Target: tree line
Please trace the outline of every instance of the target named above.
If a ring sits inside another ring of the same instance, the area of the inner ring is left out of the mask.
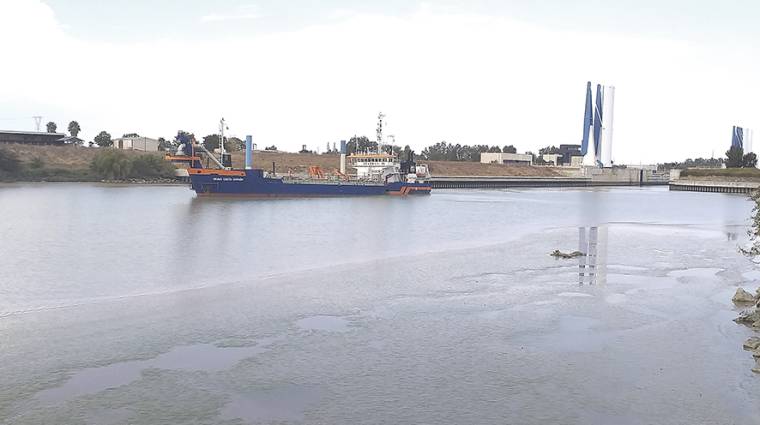
[[[658,164],[658,169],[661,170],[677,169],[696,168],[722,168],[725,161],[723,158],[703,158],[699,157],[694,159],[689,158],[682,162],[677,161]]]
[[[725,163],[727,168],[754,168],[757,164],[757,158],[756,154],[751,152],[746,154],[744,154],[743,148],[738,146],[732,146],[726,153],[726,159]]]
[[[693,159],[689,158],[682,162],[670,162],[658,164],[658,170],[697,168],[729,168],[755,168],[758,160],[756,154],[752,152],[745,154],[742,147],[732,146],[726,153],[726,158],[697,158]]]
[[[463,161],[480,162],[480,157],[482,153],[517,153],[517,149],[512,145],[506,145],[502,147],[497,146],[479,145],[468,145],[454,144],[443,141],[427,147],[421,151],[421,158],[426,160],[447,161]]]

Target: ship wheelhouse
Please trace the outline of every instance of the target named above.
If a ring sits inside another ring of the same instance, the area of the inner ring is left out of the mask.
[[[356,175],[358,179],[379,179],[387,169],[398,169],[399,164],[396,154],[378,153],[356,153],[347,157],[349,166],[356,169]]]

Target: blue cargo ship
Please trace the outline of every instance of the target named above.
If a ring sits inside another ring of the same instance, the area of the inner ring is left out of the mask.
[[[258,197],[301,197],[342,196],[411,195],[430,194],[431,188],[430,183],[418,181],[413,182],[405,181],[374,182],[368,181],[331,181],[309,180],[290,180],[283,177],[275,177],[266,175],[262,169],[238,170],[209,169],[201,168],[189,168],[188,172],[192,188],[199,196],[214,195],[240,195]]]
[[[185,162],[189,164],[187,172],[193,190],[200,196],[224,195],[228,196],[271,197],[367,196],[390,195],[402,196],[411,195],[430,195],[432,187],[427,178],[427,169],[422,166],[423,173],[419,173],[412,154],[405,162],[399,162],[396,155],[382,151],[382,113],[378,132],[378,147],[376,152],[368,152],[347,156],[344,141],[341,146],[340,169],[332,178],[326,178],[318,167],[310,167],[309,178],[301,178],[290,175],[278,176],[273,168],[272,173],[252,167],[252,143],[251,136],[246,136],[245,151],[245,169],[234,169],[230,167],[229,155],[225,155],[222,147],[220,161],[198,144],[197,148],[203,151],[217,164],[218,168],[204,168],[200,156],[196,152],[196,145],[191,140],[183,141],[177,155],[166,158],[176,162]],[[351,178],[346,173],[346,159],[350,160],[350,166],[356,170],[356,175]],[[223,140],[224,120],[220,126],[220,140]]]

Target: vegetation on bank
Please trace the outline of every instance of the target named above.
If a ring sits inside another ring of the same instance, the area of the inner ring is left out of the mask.
[[[742,147],[732,146],[726,153],[726,168],[752,168],[756,167],[757,163],[757,158],[756,154],[752,152],[745,154]]]
[[[760,258],[760,191],[756,191],[752,194],[751,198],[755,205],[752,211],[752,223],[750,229],[748,230],[748,234],[751,243],[746,247],[740,247],[740,252],[749,257],[753,262],[757,262],[758,258]]]
[[[5,149],[0,149],[0,181],[92,181],[96,178],[87,170],[70,169],[57,167],[47,167],[43,160],[38,157],[33,158],[29,163],[23,163],[15,152]]]
[[[696,167],[699,168],[722,168],[725,162],[724,158],[703,158],[699,157],[694,159],[689,158],[682,162],[670,162],[658,164],[658,171],[666,171],[672,169],[684,169]]]
[[[141,155],[129,157],[122,151],[114,149],[106,149],[97,153],[93,159],[90,168],[94,174],[102,179],[109,180],[144,179],[166,179],[173,178],[175,169],[173,165],[159,157],[151,155]]]
[[[67,163],[67,159],[59,149],[50,150],[60,156],[49,155],[45,159],[41,156],[27,156],[24,161],[17,153],[10,149],[0,147],[0,181],[12,182],[19,181],[91,182],[105,180],[127,180],[131,179],[152,180],[173,179],[175,167],[158,155],[130,153],[114,149],[106,149],[98,150],[94,155],[90,154],[91,160],[78,165]],[[88,149],[71,147],[83,156]]]
[[[753,178],[760,178],[760,169],[754,168],[689,168],[681,171],[681,177],[730,177]]]

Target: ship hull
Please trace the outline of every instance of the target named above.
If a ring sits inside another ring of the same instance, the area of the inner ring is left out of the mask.
[[[321,182],[317,181],[299,182],[286,182],[279,178],[264,177],[262,170],[228,170],[188,169],[192,189],[200,196],[242,196],[258,198],[326,197],[393,195],[397,196],[416,195],[430,195],[431,187],[429,183],[419,182],[412,183],[404,182],[382,184],[347,182]]]

